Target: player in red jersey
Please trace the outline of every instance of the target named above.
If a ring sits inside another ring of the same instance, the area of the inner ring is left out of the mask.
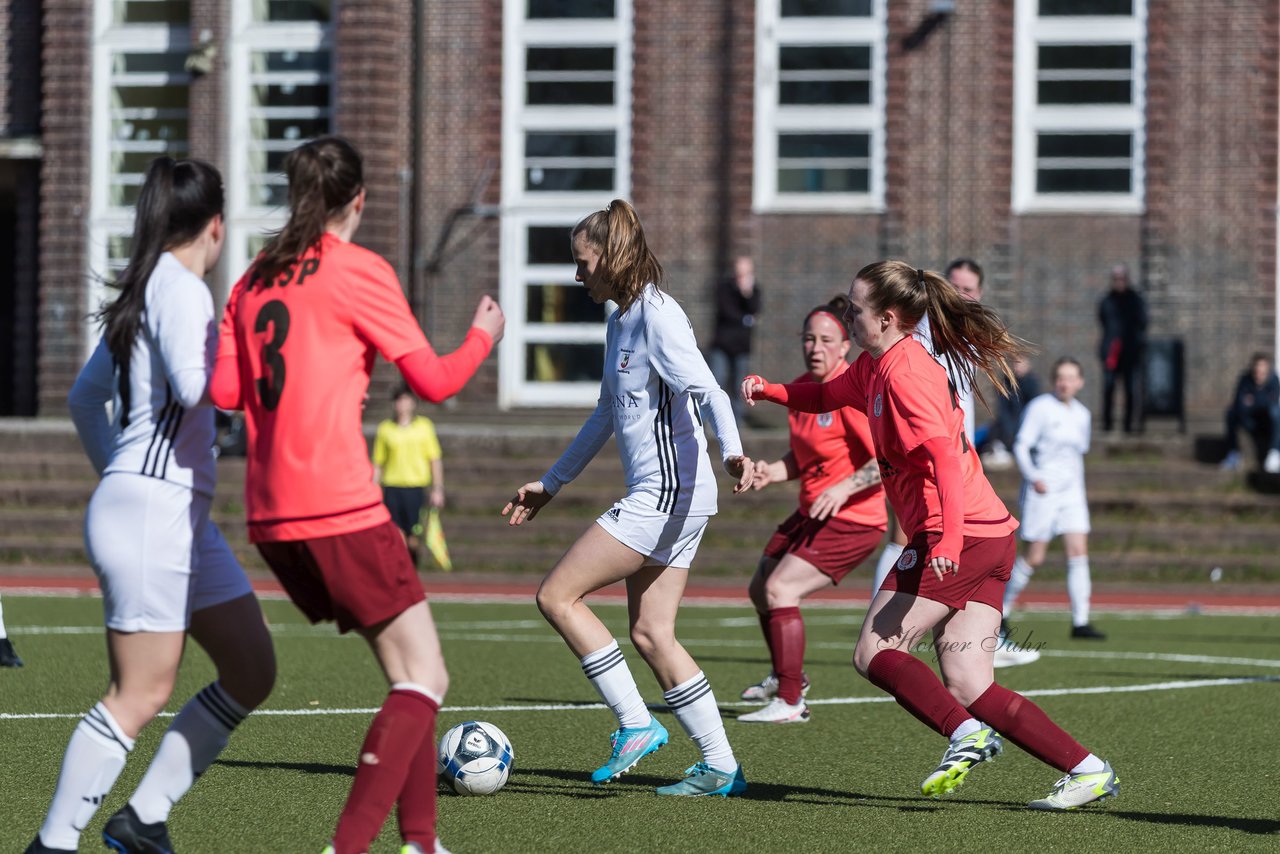
[[[799,509],[780,525],[766,546],[748,590],[759,617],[774,668],[767,678],[741,692],[744,700],[769,700],[763,709],[737,717],[740,722],[790,723],[808,721],[811,712],[801,696],[808,692],[808,680],[803,671],[805,629],[799,606],[803,598],[840,581],[878,547],[887,526],[887,514],[867,416],[853,408],[846,407],[817,415],[793,410],[789,413],[790,451],[778,461],[757,463],[752,488],[759,490],[770,484],[800,478]],[[849,301],[842,294],[809,312],[803,326],[803,351],[808,371],[792,382],[830,383],[849,368],[847,358],[851,345],[843,317]]]
[[[435,835],[435,718],[449,681],[435,628],[413,563],[376,486],[362,427],[362,408],[377,353],[395,363],[415,394],[437,403],[460,390],[502,335],[505,318],[495,302],[483,296],[463,344],[449,356],[437,357],[411,312],[392,267],[379,256],[351,242],[365,207],[361,156],[345,139],[326,137],[306,143],[286,156],[284,167],[289,183],[290,219],[233,289],[222,321],[218,356],[211,391],[216,406],[245,411],[248,442],[246,496],[249,535],[298,608],[313,622],[333,618],[342,632],[356,629],[370,645],[392,688],[367,733],[352,789],[329,848],[339,854],[366,852],[395,804],[406,850],[440,851]]]
[[[1014,377],[1008,360],[1024,349],[990,309],[961,297],[944,278],[895,260],[864,266],[851,285],[848,321],[854,342],[865,351],[852,368],[830,383],[771,384],[754,375],[742,381],[746,400],[765,399],[807,412],[826,412],[848,405],[867,413],[887,496],[911,540],[871,604],[853,657],[856,669],[924,723],[951,740],[938,768],[922,782],[922,792],[935,797],[957,788],[975,765],[1002,752],[1002,734],[1027,752],[1065,773],[1050,795],[1028,805],[1036,809],[1072,809],[1119,792],[1118,780],[1110,765],[1084,748],[1028,699],[994,682],[993,653],[997,647],[1001,603],[1016,551],[1013,532],[1018,526],[985,478],[976,452],[964,436],[963,415],[945,371],[910,333],[926,311],[931,319],[934,350],[963,365],[970,381],[979,369],[1005,394]],[[930,631],[943,679],[910,653]]]

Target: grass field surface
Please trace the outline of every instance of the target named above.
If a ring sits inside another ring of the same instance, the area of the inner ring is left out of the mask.
[[[1096,616],[1110,637],[1105,643],[1069,641],[1064,614],[1030,614],[1019,627],[1045,646],[1040,662],[997,672],[1001,683],[1029,695],[1084,744],[1114,764],[1121,782],[1121,798],[1071,814],[1031,813],[1024,804],[1049,792],[1059,774],[1010,745],[998,762],[976,769],[962,789],[940,802],[921,797],[918,785],[941,755],[945,743],[854,672],[848,661],[862,612],[846,607],[807,610],[811,721],[801,725],[738,724],[732,717],[753,707],[738,701],[738,692],[770,669],[755,615],[742,606],[685,606],[679,634],[710,678],[750,788],[742,799],[671,799],[654,797],[652,787],[674,781],[700,757],[671,714],[658,709],[672,742],[617,783],[595,789],[587,775],[607,758],[613,716],[601,705],[574,658],[530,603],[438,603],[434,606],[453,683],[436,734],[463,720],[489,720],[505,730],[515,749],[515,769],[505,789],[490,797],[440,796],[439,836],[453,852],[848,851],[1275,851],[1280,849],[1280,768],[1275,711],[1280,703],[1280,617],[1129,613]],[[242,725],[221,757],[173,812],[168,826],[179,852],[318,852],[325,846],[348,790],[361,737],[386,689],[363,642],[306,623],[286,601],[264,602],[277,646],[280,678],[267,704]],[[107,676],[99,600],[5,595],[5,617],[26,668],[0,672],[0,852],[21,852],[41,823],[74,722],[100,697]],[[145,729],[120,780],[82,838],[82,850],[98,850],[102,822],[129,798],[167,725],[167,717]],[[213,676],[208,659],[191,646],[170,713]],[[660,702],[661,693],[637,654],[622,643],[644,697]],[[619,638],[625,638],[625,608],[610,604],[596,609]],[[393,815],[372,852],[398,851]]]

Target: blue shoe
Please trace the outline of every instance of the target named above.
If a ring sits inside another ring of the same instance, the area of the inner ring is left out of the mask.
[[[635,728],[620,728],[611,734],[612,753],[608,762],[593,772],[591,777],[593,784],[600,785],[615,779],[627,772],[642,758],[656,751],[668,742],[668,731],[655,719],[648,726]]]
[[[715,795],[726,797],[740,794],[746,791],[747,785],[741,764],[732,773],[711,768],[704,762],[700,762],[686,770],[686,778],[674,784],[659,787],[655,790],[658,795],[679,796],[710,796]]]
[[[145,824],[139,818],[131,805],[127,804],[107,820],[102,833],[103,840],[107,847],[120,854],[172,854],[173,849],[164,823]]]

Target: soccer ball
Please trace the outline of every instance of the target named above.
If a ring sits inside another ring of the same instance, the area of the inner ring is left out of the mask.
[[[505,785],[514,760],[513,749],[506,735],[494,724],[482,721],[469,721],[454,726],[446,732],[439,743],[438,756],[439,773],[459,795],[482,795],[495,793]]]

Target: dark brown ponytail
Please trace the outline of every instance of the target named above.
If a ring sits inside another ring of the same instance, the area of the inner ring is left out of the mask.
[[[289,218],[283,228],[273,236],[254,263],[254,280],[259,283],[272,282],[322,237],[329,222],[342,213],[363,187],[362,158],[354,146],[341,137],[325,136],[308,142],[288,154],[284,161],[284,170],[288,180]]]

